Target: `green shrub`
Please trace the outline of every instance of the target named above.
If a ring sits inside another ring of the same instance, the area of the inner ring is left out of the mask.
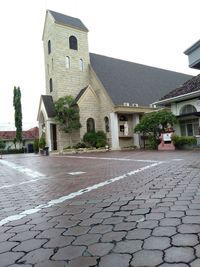
[[[21,149],[6,149],[2,151],[2,154],[15,154],[24,153],[24,151],[25,153],[24,148],[19,148]]]
[[[93,147],[99,148],[101,147],[105,147],[107,144],[107,139],[106,135],[103,131],[99,131],[97,132],[91,132],[85,133],[84,138],[83,136],[83,141],[87,144]]]
[[[44,136],[42,135],[39,140],[39,148],[44,149],[46,145],[46,141]]]
[[[96,134],[96,146],[95,144],[96,148],[105,147],[107,144],[107,139],[106,134],[102,131],[98,131]]]
[[[86,144],[84,142],[81,142],[77,143],[74,147],[75,149],[82,148],[86,148]]]
[[[156,150],[158,147],[158,143],[160,142],[156,139],[157,138],[153,136],[149,136],[148,141],[148,148],[152,150]]]
[[[35,153],[38,153],[39,151],[39,140],[37,137],[35,140],[34,138],[33,148]]]
[[[66,149],[72,149],[74,147],[70,146],[66,146],[68,147],[64,147],[64,151]]]
[[[197,141],[195,137],[193,136],[184,136],[172,135],[172,141],[173,141],[175,146],[178,148],[180,148],[186,145],[191,146],[195,146],[197,143]]]
[[[0,140],[0,150],[4,150],[6,146],[5,142],[1,139]]]
[[[96,141],[96,132],[87,132],[89,133],[85,133],[83,137],[83,141],[90,146],[95,147]]]

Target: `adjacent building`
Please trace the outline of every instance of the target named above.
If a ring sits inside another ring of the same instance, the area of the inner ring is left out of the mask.
[[[33,152],[33,148],[34,140],[39,138],[39,131],[38,127],[35,127],[25,131],[22,131],[22,144],[25,149],[26,147],[27,152]],[[0,138],[5,144],[5,148],[6,150],[13,149],[17,148],[17,149],[21,148],[21,144],[20,144],[17,142],[15,142],[16,132],[17,131],[0,131]]]
[[[140,147],[140,139],[138,135],[133,133],[133,128],[140,120],[140,118],[143,114],[157,110],[157,105],[151,104],[173,89],[183,84],[193,76],[162,69],[117,59],[88,52],[88,29],[79,19],[55,12],[47,9],[43,34],[44,57],[45,67],[46,89],[46,94],[41,96],[38,113],[39,129],[40,134],[45,133],[47,144],[50,150],[61,150],[69,145],[69,135],[60,131],[55,119],[54,102],[61,97],[68,95],[72,95],[75,99],[75,105],[79,108],[81,128],[73,133],[72,140],[73,145],[79,142],[87,131],[103,131],[106,133],[111,149],[118,149],[135,145]],[[119,34],[119,38],[124,38],[128,43],[128,36],[125,38],[123,34]],[[123,48],[127,50],[127,45]]]
[[[184,83],[180,86],[171,91],[160,99],[160,101],[157,101],[153,104],[162,105],[171,108],[171,110],[177,118],[179,122],[175,126],[175,131],[177,135],[184,136],[195,136],[200,135],[200,74],[194,77],[193,77]],[[197,42],[187,49],[184,53],[188,56],[189,62],[189,67],[200,70],[200,41]]]

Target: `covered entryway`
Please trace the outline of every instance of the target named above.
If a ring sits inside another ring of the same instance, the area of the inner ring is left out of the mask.
[[[57,129],[56,124],[50,124],[51,138],[51,140],[52,150],[57,150]]]

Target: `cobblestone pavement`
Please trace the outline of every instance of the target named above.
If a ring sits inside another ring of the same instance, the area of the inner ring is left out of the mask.
[[[123,151],[117,152],[94,153],[57,156],[41,156],[29,154],[4,156],[0,161],[0,267],[12,266],[35,267],[156,267],[200,267],[200,152],[196,151],[172,152],[161,152]]]

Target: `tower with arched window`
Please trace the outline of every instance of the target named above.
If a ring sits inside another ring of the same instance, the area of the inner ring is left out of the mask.
[[[67,95],[71,95],[76,97],[80,90],[89,84],[88,72],[89,66],[88,35],[88,30],[82,22],[78,19],[48,10],[46,16],[45,24],[43,34],[44,59],[45,63],[46,90],[46,94],[52,95],[54,101],[61,97]]]

